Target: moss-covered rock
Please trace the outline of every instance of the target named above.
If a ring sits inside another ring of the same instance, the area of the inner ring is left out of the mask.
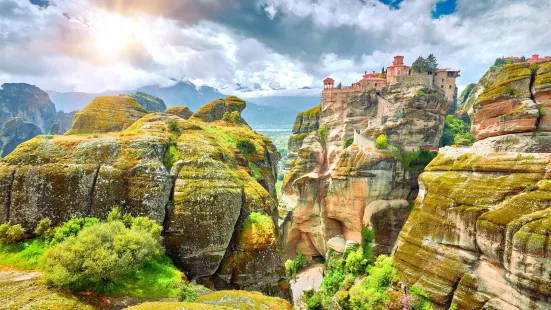
[[[134,94],[128,95],[131,97],[135,99],[145,110],[153,112],[162,112],[166,110],[167,109],[165,104],[163,100],[159,98],[143,92],[137,92]]]
[[[176,107],[171,107],[167,109],[166,109],[165,113],[166,113],[178,116],[184,119],[189,119],[193,114],[193,112],[186,106],[174,106]]]
[[[246,102],[235,96],[228,96],[227,98],[214,100],[203,106],[192,115],[191,119],[199,120],[205,122],[210,122],[219,121],[223,119],[224,113],[229,112],[229,113],[236,112],[240,113],[246,108]],[[241,117],[241,123],[245,122]]]
[[[124,95],[118,96],[107,96],[97,97],[83,109],[76,114],[71,128],[66,134],[70,135],[77,134],[89,134],[113,132],[124,130],[141,117],[145,116],[147,112],[133,97]]]
[[[551,281],[544,271],[551,267],[546,258],[547,223],[551,217],[549,210],[551,196],[545,180],[550,176],[547,171],[551,160],[550,154],[488,153],[465,153],[450,151],[438,156],[420,177],[420,192],[414,208],[407,221],[398,239],[394,257],[394,264],[402,277],[408,284],[421,286],[428,294],[432,301],[440,305],[449,305],[452,301],[462,308],[480,309],[489,305],[507,305],[521,309],[531,308],[542,309],[549,307],[548,303],[533,303],[551,297]]]
[[[231,310],[251,310],[260,309],[283,310],[289,310],[293,309],[292,305],[288,302],[282,299],[266,296],[260,293],[244,291],[233,290],[231,291],[219,291],[207,294],[201,297],[194,303],[157,302],[153,303],[146,303],[128,308],[134,310],[148,309],[187,310],[209,310],[211,309],[216,310],[220,309]]]
[[[241,231],[243,220],[242,215],[254,212],[273,223],[277,223],[277,202],[275,196],[276,165],[280,155],[271,141],[244,124],[235,124],[222,121],[207,123],[195,118],[188,120],[168,113],[152,113],[141,117],[123,131],[91,134],[72,134],[60,136],[39,136],[21,145],[0,163],[0,189],[7,189],[0,193],[0,220],[21,224],[29,231],[33,231],[39,221],[48,216],[55,225],[74,216],[105,217],[114,205],[118,205],[126,212],[149,217],[163,224],[167,251],[175,263],[193,279],[203,282],[219,276],[214,274],[233,257],[233,251],[265,251],[260,255],[251,255],[246,262],[258,266],[255,272],[235,268],[237,277],[216,282],[217,288],[250,288],[286,297],[279,287],[279,282],[285,278],[278,240],[274,237],[256,243],[242,242],[235,238]],[[135,106],[134,99],[122,96],[106,102],[103,97],[91,104],[97,112],[121,100]],[[244,108],[244,102],[231,97],[224,100],[227,109],[238,110]],[[251,236],[251,226],[264,231],[266,227],[246,224],[245,235]],[[278,236],[273,224],[266,231],[267,236]]]

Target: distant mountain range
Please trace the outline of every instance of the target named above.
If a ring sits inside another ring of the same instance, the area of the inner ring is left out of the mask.
[[[213,100],[226,97],[216,89],[211,87],[205,86],[198,87],[189,81],[179,82],[169,87],[149,86],[145,86],[135,90],[111,90],[99,93],[69,92],[46,91],[58,109],[68,112],[82,109],[96,97],[104,95],[111,95],[126,94],[140,92],[144,92],[162,99],[165,103],[167,107],[176,106],[188,106],[193,112],[206,103]],[[308,109],[319,104],[320,100],[319,96],[270,96],[266,97],[256,97],[250,100],[246,98],[247,104],[247,108],[243,111],[243,116],[248,123],[252,125],[292,125],[298,112]]]

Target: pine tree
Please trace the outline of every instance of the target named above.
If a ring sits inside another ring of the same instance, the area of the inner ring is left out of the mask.
[[[423,72],[427,72],[429,69],[428,64],[426,59],[421,56],[419,56],[413,63],[411,69],[415,72],[419,73]]]
[[[431,53],[427,58],[426,60],[428,67],[428,71],[433,71],[433,72],[437,70],[438,69],[438,65],[436,57]]]

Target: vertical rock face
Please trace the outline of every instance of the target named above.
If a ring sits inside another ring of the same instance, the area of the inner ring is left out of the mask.
[[[56,117],[55,121],[50,128],[48,133],[55,135],[65,134],[71,127],[77,111],[66,113],[63,111],[58,111]]]
[[[488,73],[484,77],[486,88],[478,97],[474,109],[473,131],[479,141],[469,150],[451,150],[441,153],[427,167],[419,179],[420,191],[413,210],[399,236],[394,252],[394,264],[405,282],[420,286],[438,306],[445,307],[455,304],[460,309],[551,309],[551,260],[549,254],[549,236],[551,232],[551,188],[550,184],[551,151],[549,135],[545,128],[550,86],[550,62],[529,67],[523,63],[504,66],[492,82],[487,82]]]
[[[14,117],[18,117],[25,122],[33,123],[43,131],[41,132],[47,132],[54,121],[56,116],[55,106],[50,100],[49,95],[37,87],[32,85],[21,83],[4,83],[0,89],[0,123],[3,123],[9,119]]]
[[[298,113],[294,123],[292,131],[293,134],[290,138],[288,144],[288,159],[286,163],[286,169],[291,169],[297,159],[299,150],[302,145],[303,140],[307,137],[310,132],[317,131],[319,127],[320,113],[321,109],[321,105],[320,105],[303,112]]]
[[[162,112],[166,110],[166,106],[163,100],[157,97],[148,94],[143,92],[137,92],[134,94],[128,95],[133,98],[146,110],[152,112]]]
[[[105,217],[113,206],[117,205],[127,212],[152,218],[163,225],[167,252],[178,266],[190,277],[199,281],[211,281],[219,288],[255,289],[277,296],[288,297],[289,291],[285,279],[279,243],[277,239],[277,203],[275,195],[276,164],[280,155],[269,139],[253,131],[245,124],[236,125],[221,121],[206,123],[199,120],[186,120],[172,114],[150,113],[134,122],[123,131],[91,134],[70,134],[58,136],[39,136],[22,144],[0,162],[0,222],[10,221],[32,231],[41,219],[49,217],[55,225],[74,216]],[[79,132],[94,132],[106,117],[102,111],[133,116],[142,111],[134,110],[129,113],[109,110],[110,105],[120,101],[130,107],[137,106],[132,98],[116,96],[114,100],[101,100],[92,102],[93,114],[83,108],[80,121],[74,120]],[[237,141],[247,141],[248,148],[240,150]],[[124,121],[114,120],[117,125],[128,123],[131,117]],[[203,117],[210,119],[217,118],[204,112]],[[109,124],[100,128],[112,128]]]
[[[344,140],[357,136],[373,145],[377,135],[386,134],[391,145],[400,146],[407,150],[418,150],[420,146],[438,146],[443,128],[444,116],[450,105],[436,87],[429,87],[425,84],[404,86],[397,84],[378,92],[374,90],[335,94],[336,98],[327,98],[319,113],[319,119],[315,127],[328,126],[328,137],[320,137],[318,130],[311,130],[311,121],[304,126],[304,115],[299,115],[295,124],[295,136],[303,135],[301,143],[296,143],[296,139],[290,138],[289,151],[298,147],[291,171],[284,180],[282,202],[293,209],[292,215],[284,225],[287,232],[286,255],[293,258],[299,251],[308,256],[322,256],[326,255],[328,239],[341,235],[345,240],[360,242],[362,224],[374,228],[377,233],[376,246],[377,253],[389,253],[409,212],[409,200],[413,200],[417,192],[417,170],[400,162],[388,151],[379,151],[356,143],[343,150]]]
[[[5,156],[12,152],[19,144],[25,141],[29,140],[42,133],[42,130],[34,124],[22,121],[21,118],[11,118],[4,123],[0,131],[0,157]]]

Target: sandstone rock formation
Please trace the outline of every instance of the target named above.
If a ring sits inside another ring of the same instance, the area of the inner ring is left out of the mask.
[[[121,95],[119,96],[107,96],[97,97],[83,109],[76,113],[71,129],[65,134],[91,134],[113,132],[124,130],[134,123],[134,122],[148,113],[132,96]]]
[[[50,100],[49,95],[37,87],[32,85],[21,83],[4,83],[0,89],[0,125],[12,117],[17,117],[26,122],[33,123],[44,132],[48,132],[55,119],[56,115],[55,105]]]
[[[186,106],[175,106],[167,109],[166,109],[165,113],[176,115],[184,119],[189,119],[193,114],[193,112]]]
[[[289,142],[289,153],[296,152],[296,159],[289,163],[292,169],[284,181],[282,202],[294,210],[282,228],[286,233],[286,255],[293,258],[299,251],[308,256],[324,256],[328,250],[327,241],[336,236],[341,236],[348,241],[360,242],[362,223],[376,230],[376,253],[389,253],[400,230],[409,212],[409,203],[405,200],[413,200],[416,194],[418,170],[411,163],[398,159],[389,151],[379,151],[372,147],[377,136],[385,133],[390,144],[412,151],[417,151],[422,146],[438,146],[442,133],[445,114],[450,104],[436,86],[421,84],[402,85],[397,83],[379,92],[374,90],[339,94],[335,97],[328,98],[318,112],[299,114],[295,123],[294,135]],[[327,138],[320,137],[317,128],[321,126],[328,126]],[[356,143],[343,150],[345,139],[357,137]]]
[[[229,113],[236,112],[241,113],[245,109],[246,105],[245,101],[242,100],[237,97],[233,96],[229,96],[224,99],[218,99],[210,102],[199,109],[192,115],[191,119],[199,120],[205,122],[212,122],[222,120],[224,113],[229,112]],[[241,117],[242,124],[244,121]]]
[[[61,134],[65,134],[71,127],[77,111],[66,113],[63,111],[58,111],[56,117],[55,121],[50,128],[48,132],[50,134],[57,135]]]
[[[505,153],[464,153],[452,151],[439,155],[419,178],[420,190],[416,204],[399,237],[393,260],[403,279],[410,285],[418,285],[430,296],[431,300],[441,306],[449,306],[453,301],[459,309],[548,309],[551,305],[547,300],[551,294],[551,280],[548,270],[551,266],[547,250],[550,214],[551,188],[546,180],[551,176],[547,168],[551,161],[551,154]]]
[[[286,163],[286,169],[291,170],[298,156],[298,151],[302,145],[303,141],[310,132],[317,131],[319,127],[319,121],[320,117],[321,105],[320,105],[303,112],[298,113],[292,129],[293,135],[290,137],[288,145],[288,159]]]
[[[289,310],[293,309],[292,305],[288,302],[282,299],[265,296],[257,292],[234,291],[217,291],[200,297],[197,301],[192,303],[174,302],[160,302],[146,303],[125,309],[134,310],[161,309],[172,310],[196,310],[243,310],[268,309]]]
[[[0,90],[0,130],[3,130],[0,134],[0,156],[6,156],[10,152],[20,143],[28,140],[39,134],[50,132],[49,131],[56,118],[56,112],[54,104],[50,100],[48,94],[37,87],[32,85],[21,83],[5,83]]]
[[[166,110],[166,106],[163,100],[159,98],[143,92],[137,92],[134,94],[128,95],[133,98],[146,110],[152,112],[162,112]]]
[[[12,152],[19,144],[33,138],[38,135],[42,133],[41,129],[32,123],[25,122],[18,117],[7,120],[2,126],[0,133],[0,157],[5,156]]]
[[[280,156],[271,141],[262,135],[254,132],[246,125],[205,123],[197,119],[185,120],[175,115],[160,113],[148,114],[127,126],[135,115],[145,114],[135,100],[126,96],[101,97],[77,114],[72,131],[62,136],[39,136],[21,145],[0,163],[0,222],[11,221],[32,230],[42,218],[49,217],[55,224],[67,220],[73,215],[104,217],[115,204],[132,214],[148,216],[163,225],[167,251],[177,266],[183,269],[188,276],[199,281],[212,280],[218,288],[249,288],[288,298],[288,286],[285,281],[278,241],[270,236],[277,236],[277,204],[274,186],[277,172],[275,167]],[[124,117],[115,118],[115,127],[105,120],[112,115]],[[216,115],[209,115],[203,108],[202,117],[215,120]],[[250,238],[262,230],[264,239]],[[246,141],[247,149],[238,148],[240,141]],[[244,102],[235,97],[223,100]],[[108,133],[83,134],[109,130]],[[118,110],[109,110],[114,105],[120,106]],[[122,127],[127,129],[117,132],[112,130]]]
[[[549,135],[546,131],[546,111],[551,88],[550,62],[530,67],[523,63],[504,66],[478,97],[474,109],[473,132],[479,140],[471,149],[450,150],[440,153],[419,178],[419,194],[412,212],[402,230],[395,247],[393,261],[403,281],[420,286],[439,308],[447,308],[454,304],[460,309],[551,309],[551,264],[548,241],[551,230],[551,188],[550,184],[551,151]]]

